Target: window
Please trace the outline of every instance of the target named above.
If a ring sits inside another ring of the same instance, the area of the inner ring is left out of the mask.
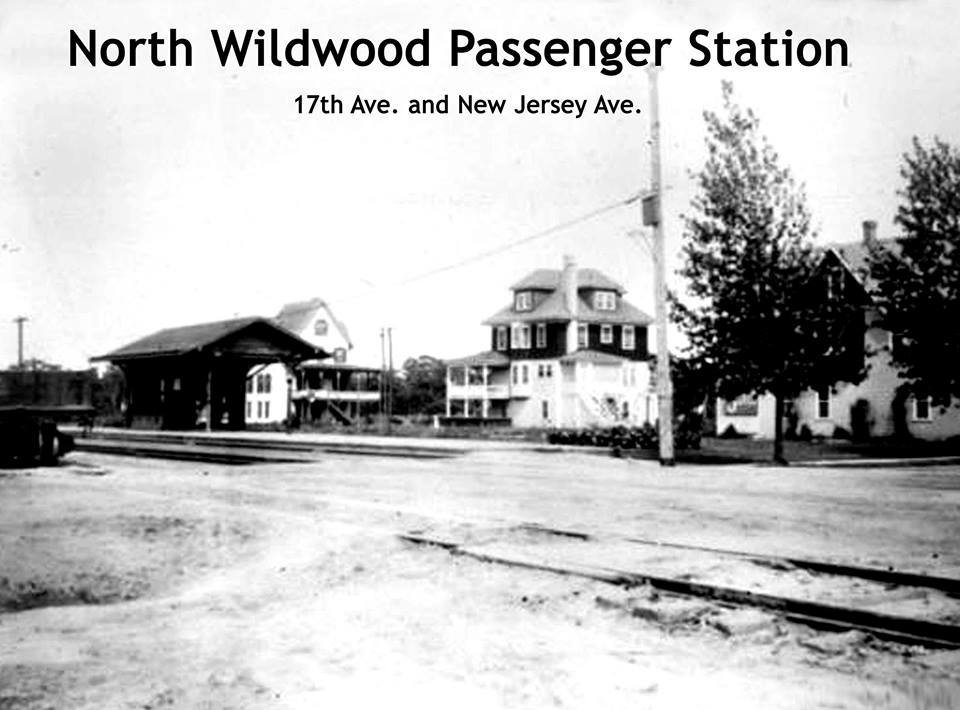
[[[818,397],[817,404],[817,417],[821,419],[828,419],[830,416],[830,387],[826,387],[818,390],[817,393]]]
[[[529,384],[529,370],[527,365],[524,364],[521,366],[522,370],[522,384]]]
[[[627,350],[634,350],[636,345],[635,328],[631,325],[626,325],[622,327],[622,349]]]
[[[247,401],[246,406],[246,418],[251,418],[252,414],[252,403]]]
[[[552,377],[552,365],[548,363],[543,365],[543,363],[538,365],[538,378],[548,378]]]
[[[841,274],[831,269],[826,276],[826,282],[827,300],[833,300],[841,296],[843,289],[843,279]]]
[[[621,417],[625,420],[629,419],[629,405],[628,401],[622,401],[622,408]]]
[[[248,393],[252,393],[253,391],[253,386],[254,382],[252,377],[248,377],[246,381],[246,392]]]
[[[530,326],[527,324],[514,324],[512,328],[512,337],[511,335],[513,349],[530,349]]]
[[[598,310],[613,311],[616,307],[616,294],[611,291],[597,291],[594,295],[594,308]]]
[[[512,369],[512,382],[515,386],[519,381],[519,365],[514,365]]]
[[[520,291],[515,293],[515,311],[529,311],[532,307],[532,294],[528,291]]]
[[[578,329],[578,347],[585,348],[589,346],[589,335],[588,328],[587,324],[579,324]]]
[[[264,382],[263,389],[264,393],[271,393],[271,379],[272,379],[270,374],[266,374],[264,377]]]
[[[180,391],[181,389],[181,381],[179,377],[173,379],[172,386],[173,391]]]
[[[549,408],[549,401],[543,399],[541,403],[542,413],[542,417],[544,420],[548,420],[550,415]]]
[[[541,349],[546,347],[547,343],[547,338],[546,323],[538,323],[536,326],[536,347]]]
[[[504,351],[508,349],[507,328],[506,326],[500,326],[496,328],[496,350],[500,351]]]
[[[613,344],[613,329],[612,325],[605,324],[601,325],[600,332],[600,342],[603,344]]]
[[[723,408],[724,414],[728,416],[757,416],[759,412],[759,400],[753,395],[742,395],[733,400],[725,400]]]
[[[932,419],[931,412],[932,404],[930,396],[919,396],[914,399],[913,406],[913,419],[919,421],[929,421]]]
[[[258,419],[262,417],[262,408],[263,402],[258,402],[257,405],[257,417]]]
[[[314,334],[318,336],[323,336],[327,335],[328,331],[328,324],[326,320],[322,319],[317,319],[314,324]]]
[[[342,363],[346,362],[347,356],[347,352],[345,348],[336,348],[333,353],[334,357],[334,362],[338,363]]]
[[[256,389],[257,393],[263,393],[263,375],[257,375],[256,380]]]
[[[270,402],[265,400],[264,405],[264,418],[267,419],[269,418]]]

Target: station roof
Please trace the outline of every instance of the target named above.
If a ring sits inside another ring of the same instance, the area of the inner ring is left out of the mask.
[[[251,349],[250,337],[244,342],[244,335],[254,336],[254,340],[271,345],[275,349],[298,358],[323,357],[326,353],[268,319],[257,317],[246,317],[164,329],[139,339],[107,354],[90,359],[94,361],[122,361],[167,356],[178,356],[212,349],[216,346],[226,347],[231,352],[242,355],[266,355],[265,351],[254,344],[255,353]]]

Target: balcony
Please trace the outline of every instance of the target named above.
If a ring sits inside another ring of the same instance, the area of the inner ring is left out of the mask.
[[[292,392],[290,397],[294,400],[319,401],[350,402],[374,402],[379,401],[380,397],[379,392],[375,391],[353,390],[313,389],[300,389]]]

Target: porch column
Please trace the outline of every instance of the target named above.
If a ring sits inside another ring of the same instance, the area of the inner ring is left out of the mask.
[[[446,381],[445,404],[445,413],[448,418],[451,416],[451,397],[452,375],[452,368],[448,366],[446,369]]]
[[[483,386],[482,405],[482,418],[488,418],[489,410],[488,376],[489,369],[487,365],[482,365],[482,382]]]

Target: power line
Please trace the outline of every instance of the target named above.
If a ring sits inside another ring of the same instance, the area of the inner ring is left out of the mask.
[[[604,214],[634,203],[646,195],[646,191],[642,191],[620,199],[547,228],[470,256],[452,263],[423,272],[390,284],[372,287],[375,289],[396,288],[413,283],[484,260],[526,244],[572,227],[576,225],[593,219]],[[337,301],[340,304],[366,296],[365,294]]]

